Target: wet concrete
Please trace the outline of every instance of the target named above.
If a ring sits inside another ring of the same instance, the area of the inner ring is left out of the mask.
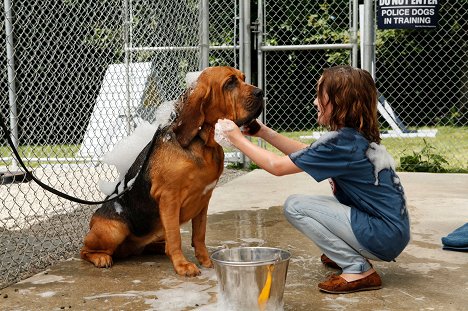
[[[288,195],[294,193],[306,193],[329,194],[328,184],[323,183],[317,184],[303,174],[281,177],[273,177],[262,171],[254,171],[216,189],[210,204],[210,212],[206,240],[208,248],[212,252],[221,247],[252,246],[270,246],[289,250],[292,256],[290,261],[284,297],[284,310],[468,310],[468,253],[441,250],[441,238],[468,221],[468,175],[414,174],[399,174],[406,189],[412,223],[412,241],[395,263],[374,262],[374,266],[383,278],[383,290],[340,295],[325,294],[318,291],[317,284],[335,270],[324,267],[319,260],[321,253],[315,245],[292,227],[283,217],[281,204]],[[90,264],[75,258],[62,262],[35,276],[0,291],[0,310],[217,310],[218,290],[216,276],[213,269],[202,269],[202,275],[195,278],[186,278],[175,275],[168,257],[161,255],[147,255],[116,262],[111,269],[97,269]],[[190,244],[190,226],[185,225],[182,230],[184,252],[189,260],[196,261]]]

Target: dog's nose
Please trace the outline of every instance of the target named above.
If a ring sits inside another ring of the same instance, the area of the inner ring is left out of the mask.
[[[253,94],[254,96],[259,98],[263,98],[263,90],[259,88],[256,88],[253,92]]]

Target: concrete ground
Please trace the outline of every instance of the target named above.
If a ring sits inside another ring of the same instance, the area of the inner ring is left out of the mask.
[[[441,238],[468,222],[468,175],[449,174],[399,173],[406,191],[412,226],[412,241],[394,263],[374,262],[374,266],[383,279],[383,288],[379,290],[342,295],[325,294],[318,291],[317,284],[335,270],[324,267],[319,260],[321,254],[318,248],[290,225],[283,216],[281,206],[288,195],[295,193],[330,194],[328,182],[316,183],[304,173],[285,177],[274,177],[262,170],[256,170],[215,189],[210,205],[206,241],[210,252],[224,246],[270,246],[290,250],[291,256],[284,294],[284,310],[468,310],[468,252],[442,251]],[[216,275],[213,269],[202,269],[201,277],[187,278],[176,275],[167,257],[146,255],[116,262],[111,269],[98,269],[76,257],[53,266],[43,272],[0,291],[0,310],[225,310],[218,307],[217,300],[219,296]],[[190,261],[195,259],[190,245],[190,226],[184,226],[182,232],[184,252]]]

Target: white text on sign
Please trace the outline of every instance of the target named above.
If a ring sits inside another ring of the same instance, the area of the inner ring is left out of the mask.
[[[380,6],[391,5],[436,5],[438,4],[438,0],[379,0],[379,4]]]

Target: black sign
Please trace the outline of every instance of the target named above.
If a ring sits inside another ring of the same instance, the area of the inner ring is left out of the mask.
[[[438,24],[439,0],[376,0],[378,4],[377,16],[378,29],[413,29],[436,28]]]

